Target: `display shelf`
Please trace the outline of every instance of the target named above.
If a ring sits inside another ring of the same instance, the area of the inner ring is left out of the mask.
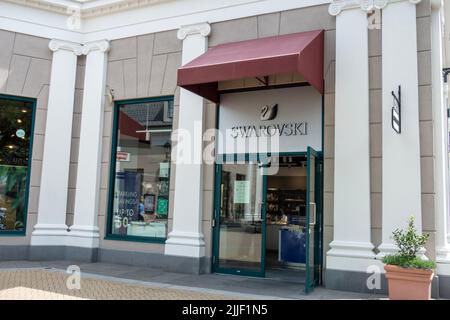
[[[306,210],[305,200],[306,196],[306,191],[301,189],[289,190],[270,188],[267,191],[267,209],[266,213],[267,217],[266,223],[271,224],[282,224],[286,225],[291,224],[295,224],[299,225],[304,224],[305,219],[301,219],[305,216]]]

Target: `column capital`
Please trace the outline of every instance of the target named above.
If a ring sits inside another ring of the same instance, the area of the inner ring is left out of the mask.
[[[441,9],[443,6],[443,0],[431,0],[431,5],[432,9],[437,11]]]
[[[375,9],[382,9],[386,7],[390,3],[405,1],[409,1],[412,4],[417,4],[421,2],[421,0],[333,0],[329,6],[328,11],[330,15],[336,16],[344,10],[352,9],[356,9],[358,8],[362,10],[367,12],[371,11]]]
[[[71,51],[72,52],[76,55],[78,56],[82,54],[82,52],[83,46],[80,44],[72,42],[64,41],[65,40],[52,39],[49,43],[49,49],[54,52],[61,50]]]
[[[93,51],[108,52],[110,48],[110,44],[108,40],[98,40],[100,41],[91,42],[84,44],[83,48],[82,49],[82,53],[83,55],[87,55],[91,52]]]
[[[203,23],[193,24],[191,25],[181,26],[177,33],[177,38],[180,40],[184,40],[187,36],[192,35],[199,34],[204,37],[206,37],[210,34],[211,30],[211,27],[209,23],[205,22]]]

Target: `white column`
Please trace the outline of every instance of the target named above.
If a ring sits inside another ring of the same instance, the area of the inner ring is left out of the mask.
[[[37,223],[34,228],[31,239],[31,245],[64,245],[65,237],[67,233],[67,227],[65,223],[66,217],[70,155],[71,147],[72,119],[73,113],[76,69],[77,63],[77,56],[81,54],[82,45],[58,40],[50,40],[49,47],[53,53],[45,135],[43,159]]]
[[[205,255],[205,244],[202,229],[202,196],[203,188],[202,142],[204,102],[202,97],[181,88],[180,93],[180,105],[178,126],[179,132],[176,148],[182,148],[190,151],[191,159],[176,159],[175,193],[173,215],[173,227],[166,242],[165,254],[170,255],[190,257],[201,257]],[[203,23],[182,27],[178,32],[178,38],[183,41],[182,61],[183,65],[204,53],[207,49],[208,36],[211,30],[209,24]],[[190,141],[179,137],[184,132],[190,132]]]
[[[432,100],[435,156],[435,201],[436,223],[436,260],[439,265],[446,264],[444,267],[450,271],[450,247],[447,239],[448,225],[448,166],[447,109],[444,102],[444,87],[442,75],[442,71],[443,65],[442,61],[443,57],[442,37],[443,33],[442,26],[442,4],[440,0],[432,1],[432,14],[431,18],[432,32],[431,44],[432,44],[431,56],[432,62]]]
[[[86,56],[86,64],[84,84],[82,116],[81,121],[79,153],[76,188],[74,223],[71,227],[67,244],[72,246],[92,248],[98,247],[99,242],[98,219],[101,164],[102,139],[104,103],[107,63],[107,53],[109,49],[109,45],[108,41],[104,40],[91,43],[85,44],[83,48],[83,52]]]
[[[447,204],[447,241],[450,245],[450,195],[448,195]],[[444,107],[446,110],[448,116],[449,101],[448,77],[446,83],[444,83]],[[447,188],[450,193],[450,160],[448,156],[447,159]],[[446,136],[447,140],[446,145],[448,146],[450,143],[448,134],[450,133],[450,129],[449,131],[450,125],[450,121],[447,117],[446,127],[447,125],[445,132],[446,130],[447,135]],[[448,150],[447,153],[449,153]]]
[[[444,107],[444,108],[448,113],[449,103],[449,95],[448,78],[447,81],[443,83]],[[447,218],[446,216],[447,224],[447,243],[449,243],[450,245],[450,195],[448,194],[447,193],[448,198],[447,199]],[[447,160],[446,167],[446,177],[447,189],[450,193],[450,167],[449,163],[450,159],[447,155],[446,162]],[[449,144],[449,121],[448,117],[445,123],[446,142],[445,143],[447,147]],[[447,154],[448,156],[448,152],[446,149]],[[449,269],[449,273],[450,275],[450,271]],[[447,112],[446,115],[447,117]]]
[[[444,103],[444,107],[448,113],[449,103],[449,91],[448,80],[447,78],[447,82],[443,84]],[[447,241],[450,245],[450,194],[448,194],[447,213]],[[450,160],[448,156],[447,159],[446,170],[447,182],[447,188],[450,193]],[[446,130],[446,144],[448,147],[450,143],[449,138],[449,120],[447,117],[446,127],[445,132]],[[450,154],[447,150],[447,154]]]
[[[416,5],[407,1],[391,2],[383,9],[382,20],[382,81],[383,85],[382,94],[382,215],[382,243],[379,247],[380,252],[379,257],[397,251],[392,238],[392,232],[398,228],[405,228],[411,215],[415,217],[415,223],[418,230],[422,230],[421,211],[421,180],[419,118],[418,87],[417,47],[416,16]],[[401,134],[397,134],[391,127],[391,109],[393,105],[393,98],[390,91],[397,93],[399,84],[401,88]]]
[[[336,76],[335,99],[335,142],[334,187],[334,238],[330,245],[331,249],[327,254],[327,269],[334,269],[360,271],[365,271],[367,266],[373,263],[375,255],[373,251],[374,246],[371,242],[371,233],[370,216],[371,212],[370,183],[369,115],[369,78],[368,55],[368,30],[367,13],[358,7],[344,10],[336,15]],[[334,14],[331,6],[330,13]]]

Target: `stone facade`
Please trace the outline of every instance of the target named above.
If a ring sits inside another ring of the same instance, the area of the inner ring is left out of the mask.
[[[211,47],[226,43],[321,29],[325,30],[324,57],[324,140],[323,233],[323,260],[326,268],[326,254],[330,248],[329,244],[333,240],[334,212],[335,78],[336,27],[335,18],[328,13],[328,4],[212,23],[208,44]],[[174,96],[174,116],[173,129],[178,129],[179,89],[176,84],[177,70],[181,65],[182,41],[177,38],[177,29],[129,37],[111,41],[107,65],[107,80],[105,97],[112,92],[116,101],[147,97]],[[0,245],[10,245],[26,247],[30,244],[30,235],[37,220],[41,170],[52,53],[48,47],[49,40],[32,36],[0,30],[0,41],[4,50],[0,51],[0,93],[37,98],[37,102],[26,237],[0,237]],[[422,209],[422,231],[432,234],[427,245],[427,255],[432,259],[436,258],[435,243],[436,223],[434,177],[434,165],[436,153],[433,146],[433,121],[431,87],[431,0],[423,0],[417,7],[417,49],[419,84],[419,100]],[[157,261],[164,253],[164,244],[110,240],[105,239],[108,210],[108,200],[113,122],[113,105],[105,98],[102,140],[101,177],[98,222],[100,241],[98,259],[104,261],[161,266],[170,262]],[[382,241],[382,45],[381,30],[369,30],[369,93],[371,224],[371,241],[377,247]],[[78,56],[73,119],[66,224],[73,225],[83,92],[86,58]],[[201,223],[206,245],[206,261],[212,256],[212,221],[214,197],[214,165],[205,165],[203,179],[203,215]],[[204,101],[204,130],[216,127],[217,105]],[[172,229],[175,173],[176,167],[172,163],[171,170],[169,215],[169,233]],[[269,78],[270,84],[284,84],[302,81],[294,75],[277,75]],[[242,88],[254,85],[253,79],[244,79],[228,83],[220,83],[221,88]],[[136,253],[131,261],[123,256],[123,252]],[[26,248],[22,256],[14,255],[8,258],[26,258]]]
[[[430,234],[430,239],[426,246],[427,252],[427,256],[432,259],[436,259],[435,244],[436,222],[435,201],[434,178],[434,162],[436,154],[436,150],[434,150],[433,129],[432,101],[431,52],[431,3],[427,0],[419,4],[417,8],[417,39],[418,61],[419,91],[419,109],[420,131],[420,143],[422,196],[421,200],[422,204],[422,230]]]
[[[176,71],[181,65],[181,41],[176,38],[176,30],[111,41],[111,47],[108,57],[106,94],[113,90],[115,100],[123,100],[147,97],[174,96],[174,117],[173,128],[176,129],[179,106],[179,91],[176,85]],[[109,167],[111,156],[111,141],[113,122],[113,105],[105,98],[102,163],[99,221],[98,222],[101,238],[106,234],[106,228],[108,204]],[[164,246],[159,244],[133,243],[101,239],[101,247],[116,250],[128,250],[132,249],[139,252],[147,252],[164,253]],[[171,230],[175,169],[172,163],[171,170],[169,215],[169,231]]]
[[[30,242],[30,235],[37,220],[41,173],[42,159],[44,147],[44,140],[46,123],[48,95],[49,89],[52,54],[48,47],[49,39],[42,38],[11,32],[0,30],[0,42],[2,45],[2,49],[0,53],[0,94],[30,97],[36,99],[36,111],[33,141],[33,148],[29,192],[27,221],[25,237],[0,237],[1,245],[27,246]],[[15,255],[19,258],[25,258],[25,251],[19,249]]]

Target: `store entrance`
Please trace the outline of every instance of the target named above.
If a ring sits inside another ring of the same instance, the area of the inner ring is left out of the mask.
[[[266,261],[265,265],[266,269],[266,277],[301,283],[305,283],[306,247],[306,234],[305,230],[306,222],[307,170],[307,161],[306,156],[284,156],[279,158],[279,169],[277,173],[272,175],[267,175],[266,216],[266,246],[265,251]]]
[[[240,163],[225,161],[217,166],[215,196],[213,266],[214,272],[263,277],[303,284],[307,293],[320,283],[321,275],[321,195],[321,158],[309,147],[306,153],[284,154],[277,158],[271,157],[267,159],[252,159],[248,156]]]

